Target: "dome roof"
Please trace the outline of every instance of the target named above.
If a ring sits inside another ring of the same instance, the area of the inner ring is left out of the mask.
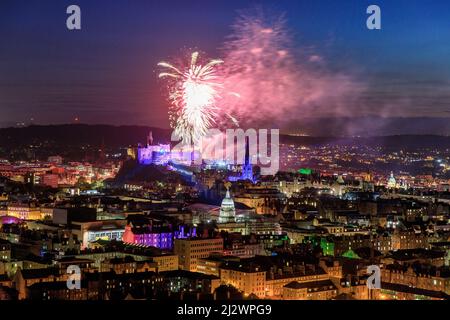
[[[234,201],[231,199],[229,191],[227,189],[226,197],[223,199],[219,215],[219,223],[231,223],[235,222],[235,212]]]
[[[234,208],[234,202],[230,195],[229,190],[227,190],[225,198],[222,201],[221,207],[224,208]]]
[[[393,172],[391,172],[390,176],[388,181],[394,183],[396,182],[396,180],[393,174]]]

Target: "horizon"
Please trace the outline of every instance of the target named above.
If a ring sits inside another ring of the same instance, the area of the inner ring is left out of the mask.
[[[255,1],[200,1],[193,5],[177,0],[162,4],[140,1],[131,3],[121,0],[102,2],[78,1],[82,14],[82,30],[69,31],[66,27],[66,7],[72,2],[64,1],[34,2],[3,1],[2,6],[9,15],[2,20],[1,36],[8,45],[0,53],[0,109],[1,127],[18,123],[69,123],[76,119],[85,123],[130,124],[169,127],[167,85],[157,79],[159,61],[181,60],[195,48],[205,59],[226,57],[225,65],[236,58],[222,47],[231,45],[229,36],[242,40],[242,30],[235,31],[240,11],[254,18],[262,11],[263,25],[271,27],[279,15],[284,15],[283,41],[291,44],[278,47],[292,56],[291,68],[306,76],[290,75],[299,85],[281,93],[273,93],[257,96],[267,90],[256,90],[256,98],[244,102],[245,107],[224,105],[241,114],[239,121],[258,127],[274,126],[284,130],[301,131],[300,126],[311,117],[341,119],[372,119],[363,123],[341,123],[341,130],[350,135],[365,130],[380,130],[388,125],[376,121],[395,119],[450,119],[450,64],[447,59],[450,52],[450,27],[444,13],[450,9],[450,3],[437,0],[432,8],[423,1],[377,1],[382,10],[382,30],[367,30],[366,25],[368,1],[351,1],[337,4],[319,0],[314,3],[264,0],[255,5]],[[418,134],[425,131],[447,134],[446,124],[423,123],[423,128],[419,123]],[[410,132],[414,130],[408,124],[393,125],[395,130]],[[180,16],[173,11],[174,6],[179,7]]]
[[[377,138],[400,137],[416,136],[429,137],[441,137],[445,138],[450,137],[450,134],[445,134],[425,133],[421,134],[413,133],[389,134],[369,135],[321,135],[299,134],[295,132],[290,132],[280,131],[280,135],[287,137],[288,136],[294,138],[321,138],[326,139],[330,138],[337,139],[357,139],[359,138],[364,139]],[[0,130],[17,129],[25,129],[35,127],[64,127],[62,126],[80,127],[84,126],[93,127],[105,127],[120,128],[124,127],[143,128],[154,130],[158,130],[170,132],[172,128],[166,128],[148,125],[132,124],[119,124],[97,123],[81,123],[64,123],[42,124],[36,123],[24,125],[9,126],[5,127],[0,126]],[[249,128],[235,128],[246,130]]]

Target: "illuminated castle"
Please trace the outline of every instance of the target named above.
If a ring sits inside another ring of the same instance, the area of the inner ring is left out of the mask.
[[[138,146],[137,155],[138,160],[139,164],[146,165],[154,164],[161,165],[165,165],[169,162],[171,153],[170,150],[170,144],[165,144],[153,145],[153,141],[152,132],[150,131],[147,137],[147,143],[145,147]]]

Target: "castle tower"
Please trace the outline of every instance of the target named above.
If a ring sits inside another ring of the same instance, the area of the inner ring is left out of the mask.
[[[246,137],[246,144],[244,164],[242,168],[242,172],[241,179],[244,180],[249,180],[253,182],[254,181],[253,172],[253,168],[250,160],[249,143],[249,137]]]
[[[147,147],[151,146],[152,144],[153,146],[153,140],[152,131],[150,131],[147,137]]]

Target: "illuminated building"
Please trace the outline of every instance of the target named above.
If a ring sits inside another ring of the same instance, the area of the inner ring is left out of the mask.
[[[224,243],[222,238],[213,238],[209,239],[197,238],[193,238],[191,239],[175,239],[174,244],[174,252],[178,255],[179,259],[179,265],[180,269],[190,271],[197,271],[197,260],[200,258],[204,258],[208,257],[211,253],[223,253]]]
[[[391,172],[390,176],[387,183],[387,187],[391,189],[393,189],[397,187],[397,183],[395,178],[393,174],[393,172]]]
[[[0,240],[0,261],[10,261],[11,259],[11,243],[8,241],[1,239]]]
[[[90,243],[100,239],[107,240],[115,240],[120,241],[124,233],[125,225],[127,220],[100,220],[98,221],[90,221],[84,222],[72,221],[72,233],[77,236],[78,240],[82,241],[81,246],[82,249],[88,248]]]
[[[161,249],[173,249],[173,242],[174,238],[179,238],[196,237],[196,228],[194,227],[189,229],[187,233],[185,231],[185,226],[181,225],[178,230],[173,230],[172,225],[166,222],[148,218],[140,215],[134,215],[129,217],[122,240],[125,243],[155,247]]]
[[[260,235],[264,234],[268,235],[275,234],[281,234],[281,229],[279,223],[271,219],[260,216],[252,212],[246,212],[237,216],[233,199],[231,198],[229,190],[227,189],[226,195],[222,202],[217,223],[217,229],[219,232],[224,231],[230,233],[238,233],[244,235],[248,235],[253,234]]]
[[[338,177],[334,183],[331,188],[332,194],[334,194],[336,196],[340,197],[344,194],[345,186],[345,182],[343,179],[342,175],[338,175]]]
[[[429,241],[429,237],[422,231],[416,230],[400,230],[400,228],[397,228],[392,235],[392,249],[395,250],[407,249],[426,248],[430,247]]]
[[[243,258],[251,258],[256,256],[257,255],[265,255],[266,253],[264,248],[264,244],[259,242],[255,243],[245,243],[235,242],[237,243],[233,243],[225,248],[223,252],[224,256],[229,256]]]
[[[412,265],[405,265],[391,264],[382,269],[381,276],[382,286],[386,295],[391,288],[391,299],[392,297],[392,292],[402,293],[401,295],[405,298],[418,300],[422,298],[425,299],[436,297],[443,293],[449,296],[450,292],[450,275],[448,267],[442,267],[438,268],[423,264],[416,264]]]
[[[135,148],[131,147],[128,147],[127,150],[127,156],[131,159],[135,160],[137,158],[136,153],[136,152]]]
[[[253,188],[248,188],[243,192],[238,195],[235,195],[234,200],[237,202],[242,203],[251,208],[255,209],[256,213],[261,214],[275,214],[283,209],[287,201],[286,195],[273,188],[255,187],[251,187]]]
[[[201,258],[197,259],[197,272],[198,272],[219,277],[220,275],[220,266],[223,262],[223,258],[221,255],[215,256],[213,255],[206,258]]]
[[[102,261],[100,267],[100,272],[114,271],[117,274],[129,273],[133,273],[136,272],[138,263],[134,259],[132,256],[124,256],[126,257],[118,258],[113,258]],[[151,271],[157,271],[155,270],[148,270]]]
[[[362,248],[368,248],[372,247],[376,250],[386,254],[393,249],[393,241],[389,235],[385,234],[375,236],[371,238],[370,235],[356,234],[352,236],[347,235],[343,236],[334,236],[322,237],[320,241],[320,245],[325,255],[336,256],[340,256],[350,250],[354,250]]]
[[[315,282],[317,281],[312,282],[300,283],[296,281],[291,282],[283,287],[282,299],[287,300],[329,300],[336,296],[338,292],[337,288],[331,280],[324,280]]]
[[[309,265],[305,266],[301,266],[297,267],[299,271],[291,272],[287,272],[275,266],[267,275],[266,284],[265,282],[266,290],[266,295],[269,296],[281,297],[283,293],[283,287],[288,284],[294,281],[301,283],[309,282],[324,281],[329,279],[330,277],[321,267],[317,267],[313,265]]]
[[[63,158],[60,156],[49,156],[47,162],[49,162],[50,163],[59,165],[63,163]]]
[[[178,255],[174,254],[162,254],[160,255],[156,255],[151,257],[150,260],[154,262],[156,265],[157,271],[160,272],[178,270],[179,264],[179,262]]]
[[[242,259],[239,261],[226,261],[220,267],[220,276],[223,283],[232,285],[242,291],[246,296],[253,294],[261,298],[281,298],[283,294],[283,287],[294,281],[301,283],[311,283],[329,280],[330,276],[322,267],[314,265],[306,265],[303,263],[291,261],[280,264],[271,258],[265,258],[258,263],[258,257],[254,259]],[[272,263],[267,261],[272,259]]]
[[[18,224],[22,221],[19,218],[11,216],[10,216],[5,215],[0,217],[0,225],[7,224]]]
[[[66,281],[56,281],[54,282],[42,282],[31,285],[28,289],[30,299],[35,300],[70,300],[74,301],[83,300],[88,300],[92,297],[92,293],[94,292],[91,288],[87,289],[87,284],[85,281],[81,281],[81,288],[76,290],[72,290],[68,289]]]
[[[164,277],[165,289],[171,293],[180,293],[180,300],[185,293],[206,293],[210,294],[215,292],[216,288],[220,286],[220,281],[219,277],[196,272],[190,272],[183,270],[176,270],[159,273]]]
[[[243,265],[238,262],[234,263],[226,263],[220,267],[220,277],[222,282],[233,286],[244,293],[245,297],[253,294],[260,298],[264,298],[266,295],[266,272],[262,270],[259,266]]]
[[[367,285],[367,281],[366,277],[362,277],[354,275],[348,275],[344,278],[340,278],[338,288],[339,294],[349,295],[352,298],[359,300],[368,300],[373,299],[375,290],[369,289]]]
[[[170,151],[170,144],[166,144],[152,145],[153,141],[152,132],[150,132],[147,138],[147,143],[145,147],[138,146],[138,154],[137,156],[139,164],[146,165],[154,164],[163,165],[168,163],[170,159],[171,152]]]
[[[34,284],[39,283],[61,281],[67,281],[69,275],[65,274],[61,274],[57,268],[30,269],[23,270],[20,268],[18,268],[13,280],[14,285],[19,294],[18,298],[20,300],[28,298],[29,292],[28,288]]]
[[[57,174],[45,174],[43,175],[42,176],[41,183],[39,184],[53,188],[58,188],[59,178]]]
[[[22,220],[37,220],[41,219],[41,211],[39,207],[36,207],[29,204],[10,204],[7,208],[7,215],[10,216],[18,218]]]
[[[223,199],[220,210],[219,219],[219,223],[226,223],[235,222],[236,220],[235,214],[236,215],[235,209],[234,202],[231,198],[229,190],[227,189],[225,198]]]
[[[122,240],[125,243],[136,244],[155,247],[163,249],[171,249],[173,246],[173,233],[170,226],[164,225],[156,225],[152,224],[145,227],[140,227],[136,228],[131,221],[125,228]]]
[[[300,180],[297,178],[287,179],[289,178],[277,178],[279,177],[274,178],[270,177],[260,182],[261,186],[273,189],[277,189],[288,197],[292,197],[296,193],[300,192],[303,189],[307,187],[312,187],[311,181],[307,180]]]

